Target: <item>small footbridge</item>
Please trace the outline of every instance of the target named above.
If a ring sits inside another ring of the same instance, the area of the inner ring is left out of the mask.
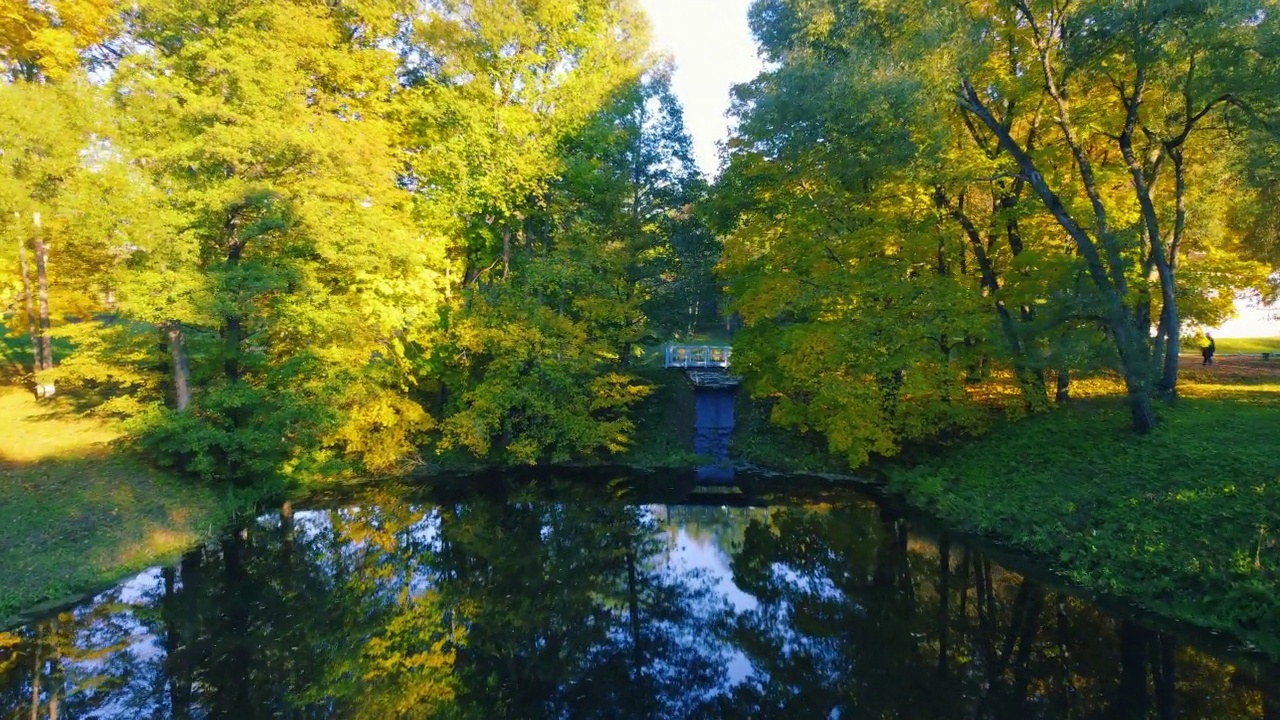
[[[665,368],[684,370],[691,383],[696,387],[727,388],[735,387],[741,383],[741,378],[730,374],[732,350],[731,346],[691,345],[670,344],[665,348]]]
[[[730,480],[733,476],[732,467],[729,463],[729,446],[735,422],[735,392],[742,379],[730,373],[732,348],[728,346],[670,344],[666,347],[664,368],[683,371],[694,388],[695,411],[693,449],[695,453],[714,459],[718,466],[699,469],[699,477],[706,480]]]

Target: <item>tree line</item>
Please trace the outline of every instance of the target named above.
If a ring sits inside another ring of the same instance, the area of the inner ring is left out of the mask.
[[[696,208],[707,188],[694,163],[666,60],[649,51],[647,20],[631,0],[328,1],[204,0],[18,2],[0,21],[0,230],[5,236],[0,307],[12,337],[31,336],[32,388],[42,398],[67,388],[99,411],[121,415],[154,457],[202,475],[242,479],[404,468],[419,448],[499,462],[558,461],[623,450],[633,427],[629,411],[649,390],[632,365],[642,347],[713,322],[719,310],[711,273],[720,249]]]
[[[977,3],[756,0],[750,19],[767,70],[734,90],[734,129],[714,188],[696,172],[667,62],[650,52],[645,18],[632,0],[223,2],[66,0],[20,4],[0,22],[0,209],[7,273],[0,300],[15,354],[30,353],[32,390],[43,397],[65,387],[101,411],[123,415],[154,457],[209,477],[295,476],[404,468],[420,450],[496,462],[531,463],[597,457],[627,448],[636,405],[650,392],[634,362],[646,345],[705,326],[728,309],[745,329],[735,340],[735,365],[781,425],[819,432],[855,466],[919,439],[986,428],[994,405],[1030,413],[1070,399],[1073,377],[1112,369],[1123,379],[1135,431],[1153,429],[1160,402],[1176,398],[1183,332],[1225,319],[1240,293],[1271,297],[1280,236],[1273,214],[1280,45],[1274,9],[1264,0],[991,0]]]
[[[774,398],[773,418],[784,425],[820,432],[856,465],[922,438],[984,428],[993,402],[1031,413],[1070,398],[1072,377],[1112,369],[1123,379],[1134,430],[1146,433],[1156,425],[1158,402],[1177,397],[1182,334],[1227,319],[1239,295],[1272,296],[1278,245],[1274,216],[1279,34],[1274,4],[1255,0],[1021,0],[873,2],[838,0],[756,0],[751,24],[769,69],[735,91],[736,130],[710,212],[725,240],[724,268],[733,304],[748,326],[734,350],[760,395]]]

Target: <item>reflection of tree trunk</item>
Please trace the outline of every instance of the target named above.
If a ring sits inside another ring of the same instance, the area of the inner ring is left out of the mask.
[[[183,720],[190,716],[190,687],[186,680],[185,657],[183,642],[179,628],[176,588],[176,572],[171,566],[163,569],[164,593],[161,610],[165,626],[165,650],[166,654],[165,671],[168,681],[169,702],[172,717],[176,720]],[[187,586],[191,579],[188,572],[189,562],[185,557],[183,563],[183,586]]]
[[[996,617],[997,611],[991,561],[984,558],[981,564],[980,569],[983,575],[983,589],[985,594],[984,601],[988,618],[992,619]]]
[[[989,562],[984,558],[979,559],[975,567],[975,608],[977,613],[979,634],[979,645],[984,661],[989,665],[995,662],[994,638],[991,629],[991,617],[993,613],[989,587],[990,583],[989,568]]]
[[[909,529],[905,520],[882,509],[881,516],[887,535],[886,542],[877,557],[873,580],[877,587],[891,589],[901,594],[905,606],[909,614],[914,612],[915,599],[913,583],[907,559],[907,547],[909,540]]]
[[[222,715],[229,717],[251,717],[254,713],[250,692],[252,660],[250,651],[249,620],[246,605],[248,601],[243,553],[247,530],[240,529],[222,543],[226,598],[230,607],[226,610],[230,626],[225,638],[233,644],[228,655],[230,676],[224,682],[224,687],[230,686],[229,704]]]
[[[1019,709],[1015,716],[1022,716],[1021,708],[1025,703],[1030,678],[1029,663],[1030,652],[1038,627],[1038,619],[1043,603],[1043,591],[1028,579],[1021,582],[1012,608],[1010,622],[1000,654],[996,662],[989,665],[987,690],[980,699],[973,713],[974,717],[984,717],[986,703],[1004,687],[1003,677],[1008,668],[1013,668],[1013,679],[1008,683],[1009,696]],[[985,581],[990,586],[989,574]]]
[[[1017,643],[1022,635],[1021,631],[1032,593],[1032,587],[1030,581],[1024,579],[1020,585],[1013,606],[1009,625],[998,661],[990,668],[990,678],[993,682],[1002,675],[1008,667]]]
[[[55,647],[55,651],[51,657],[51,666],[49,710],[48,714],[49,720],[58,720],[60,701],[65,691],[65,677],[60,654]],[[53,624],[55,635],[58,629],[58,622],[54,619]]]
[[[31,720],[38,720],[38,715],[40,703],[41,650],[39,635],[37,634],[33,640],[34,644],[33,656],[34,660],[32,679]]]
[[[1029,666],[1030,654],[1039,626],[1039,619],[1043,604],[1044,593],[1040,586],[1032,586],[1024,619],[1022,621],[1017,654],[1013,661],[1014,674],[1012,688],[1012,696],[1017,699],[1020,708],[1025,705],[1029,683],[1031,678],[1031,670]]]
[[[909,614],[914,614],[916,607],[914,580],[911,570],[908,554],[909,538],[909,527],[906,519],[899,519],[896,524],[897,535],[894,550],[895,562],[898,568],[899,587],[903,592]]]
[[[291,502],[286,501],[282,504],[280,512],[281,532],[283,551],[286,567],[290,565],[294,552],[294,513]]]
[[[634,545],[634,537],[628,536],[628,542],[626,554],[628,582],[628,599],[632,641],[633,671],[636,679],[640,676],[642,653],[641,646],[641,625],[639,605],[636,560]]]
[[[1059,660],[1059,668],[1061,673],[1060,684],[1062,691],[1062,707],[1070,710],[1075,689],[1070,680],[1071,671],[1069,665],[1070,657],[1069,644],[1070,634],[1069,619],[1066,608],[1067,596],[1063,593],[1058,593],[1055,600],[1056,610],[1056,642]]]
[[[1277,675],[1265,668],[1241,666],[1237,668],[1231,673],[1228,686],[1235,693],[1241,692],[1256,693],[1259,697],[1262,711],[1261,720],[1280,720],[1280,701],[1275,694]]]
[[[1152,652],[1152,672],[1158,720],[1174,720],[1176,713],[1175,680],[1175,642],[1172,637],[1162,634],[1154,637]]]
[[[1118,686],[1106,717],[1110,720],[1136,720],[1146,717],[1149,706],[1148,690],[1146,681],[1147,647],[1146,632],[1130,620],[1125,619],[1121,624],[1119,630],[1121,670]]]
[[[937,671],[940,676],[946,674],[949,636],[950,616],[949,618],[950,570],[950,539],[944,536],[939,542],[939,555],[940,577],[938,594],[940,602],[939,607],[940,624],[939,629],[939,645]]]
[[[39,360],[42,372],[50,372],[53,368],[47,270],[48,246],[43,242],[40,213],[33,213],[35,231],[34,244],[39,304],[41,358]],[[39,380],[43,397],[52,397],[55,393],[55,384],[45,376]]]

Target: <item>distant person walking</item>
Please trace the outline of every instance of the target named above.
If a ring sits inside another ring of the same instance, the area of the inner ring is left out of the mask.
[[[1211,334],[1206,333],[1205,338],[1205,342],[1202,342],[1201,350],[1203,358],[1203,365],[1206,366],[1213,364],[1213,359],[1216,349],[1216,344]]]

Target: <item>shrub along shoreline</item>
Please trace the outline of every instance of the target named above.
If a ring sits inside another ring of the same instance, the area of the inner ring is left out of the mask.
[[[1177,403],[1159,408],[1160,424],[1152,434],[1140,437],[1127,431],[1127,407],[1115,396],[1082,400],[1049,413],[1002,425],[980,439],[969,441],[924,461],[887,470],[888,489],[955,529],[989,538],[1042,560],[1072,584],[1111,597],[1124,598],[1158,614],[1204,628],[1227,632],[1274,659],[1280,658],[1280,458],[1280,373],[1243,364],[1189,372]]]

